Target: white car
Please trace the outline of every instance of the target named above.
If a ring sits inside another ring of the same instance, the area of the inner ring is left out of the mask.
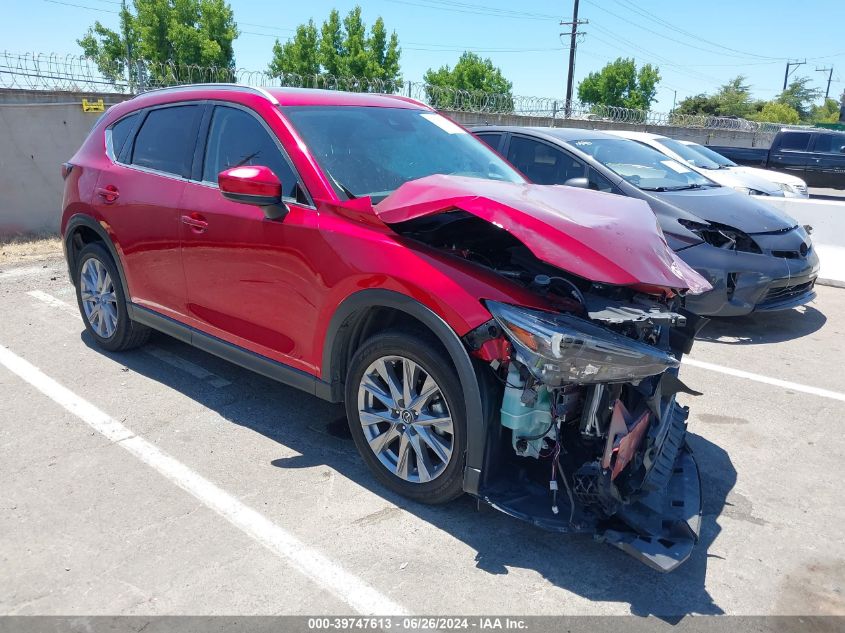
[[[734,172],[745,173],[764,178],[779,186],[783,192],[785,197],[796,198],[809,198],[808,188],[804,180],[795,176],[764,169],[738,165],[729,159],[708,147],[692,141],[682,140],[681,143],[688,146],[705,157],[718,164],[721,169],[727,169]]]
[[[784,191],[772,181],[755,175],[720,168],[718,164],[681,142],[662,135],[642,132],[607,130],[609,134],[635,141],[655,149],[670,158],[687,166],[691,169],[722,186],[730,187],[739,192],[751,195],[762,195],[784,197]]]

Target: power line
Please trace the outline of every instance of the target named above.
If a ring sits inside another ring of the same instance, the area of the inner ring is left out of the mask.
[[[94,7],[55,0],[43,0],[46,2],[71,7],[100,12],[116,14],[120,12],[104,9],[100,7]]]
[[[435,0],[420,0],[416,1],[406,0],[386,0],[386,2],[420,7],[435,10],[502,18],[545,21],[550,20],[557,20],[559,16],[522,12],[474,4],[454,2],[439,2]]]
[[[655,21],[661,24],[667,28],[685,36],[693,38],[709,44],[717,48],[721,48],[730,52],[750,57],[778,61],[783,61],[784,57],[774,57],[751,53],[732,48],[706,39],[674,25],[659,16],[640,7],[627,0],[616,0],[617,3],[630,10],[642,16]]]
[[[657,36],[690,48],[706,52],[712,54],[726,56],[726,53],[715,51],[709,48],[698,46],[687,41],[680,40],[669,36],[661,32],[642,25],[635,21],[620,15],[601,6],[590,0],[584,0],[594,7],[626,22],[638,28]],[[751,55],[751,57],[767,59],[775,59],[782,60],[786,58],[772,58],[767,56]],[[692,37],[699,39],[697,35]]]

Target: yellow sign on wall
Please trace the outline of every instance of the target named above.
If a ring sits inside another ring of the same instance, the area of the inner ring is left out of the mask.
[[[102,98],[95,101],[90,101],[84,98],[82,100],[82,106],[83,112],[104,112],[104,103]]]

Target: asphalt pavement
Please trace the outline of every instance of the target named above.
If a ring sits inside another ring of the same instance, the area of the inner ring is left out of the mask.
[[[84,331],[62,260],[0,270],[0,580],[0,614],[77,615],[395,613],[432,614],[655,614],[668,619],[686,614],[845,614],[845,466],[845,374],[845,288],[818,287],[819,298],[807,307],[776,314],[712,321],[681,372],[684,382],[705,395],[681,398],[691,408],[689,440],[702,471],[704,506],[702,541],[689,562],[669,575],[658,574],[617,550],[588,539],[547,533],[491,510],[480,511],[468,496],[438,508],[412,503],[381,488],[367,471],[347,434],[343,410],[158,334],[141,350],[112,355],[97,349]]]

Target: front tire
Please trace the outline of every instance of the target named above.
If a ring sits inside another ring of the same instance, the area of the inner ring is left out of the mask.
[[[148,340],[150,332],[148,328],[130,320],[126,305],[126,300],[118,271],[109,253],[101,244],[93,243],[85,246],[78,255],[75,276],[77,301],[86,329],[99,346],[111,352],[128,350],[142,345]]]
[[[392,490],[416,501],[432,504],[444,503],[461,495],[466,446],[466,428],[463,398],[459,379],[450,359],[433,338],[421,333],[391,331],[369,338],[354,355],[347,373],[345,403],[351,434],[362,457],[379,481]]]

